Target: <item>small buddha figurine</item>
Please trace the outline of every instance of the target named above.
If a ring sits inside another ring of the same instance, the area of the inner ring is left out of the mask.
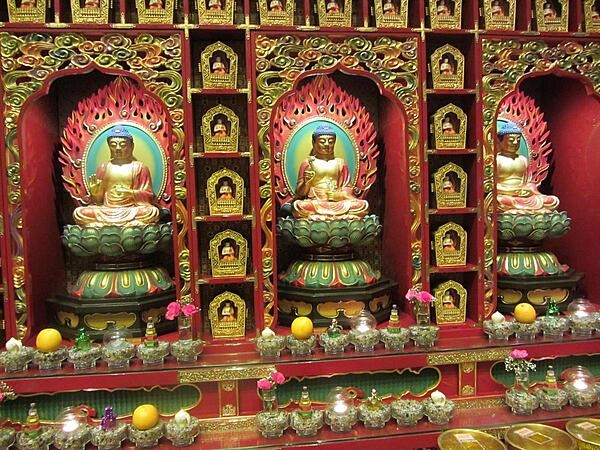
[[[227,74],[227,69],[225,65],[220,56],[216,56],[213,63],[211,67],[212,74],[223,75]]]
[[[37,408],[36,403],[31,403],[28,412],[25,422],[23,426],[23,430],[27,437],[32,438],[39,436],[42,431],[42,427],[40,421]]]
[[[545,381],[544,392],[548,395],[553,396],[558,394],[558,385],[557,380],[553,366],[549,365],[547,369],[545,377]]]
[[[226,302],[221,311],[221,317],[220,321],[223,322],[233,322],[236,320],[235,315],[235,311],[233,306],[231,302]]]
[[[440,74],[443,75],[454,75],[454,68],[452,64],[450,63],[448,58],[444,58],[440,64]]]
[[[341,9],[337,0],[329,0],[326,5],[326,12],[329,14],[337,14],[341,12]]]
[[[442,189],[444,193],[456,193],[455,185],[452,179],[449,175],[445,175],[442,181]]]
[[[208,3],[208,9],[211,11],[220,11],[223,9],[222,6],[221,0],[209,0]]]
[[[158,336],[155,327],[154,320],[152,317],[148,317],[148,320],[146,326],[145,334],[143,339],[143,343],[145,347],[158,347]]]
[[[384,0],[383,7],[383,14],[386,15],[396,15],[398,12],[396,5],[394,4],[392,0]]]
[[[100,0],[86,0],[84,4],[84,8],[99,8],[100,6]]]
[[[353,195],[348,165],[343,158],[336,157],[334,152],[337,137],[334,129],[328,125],[319,125],[312,134],[312,149],[309,156],[302,162],[299,169],[297,185],[292,203],[292,213],[295,218],[300,219],[304,218],[309,219],[329,220],[337,218],[343,218],[352,219],[364,217],[368,212],[369,205],[366,200],[358,199]]]
[[[455,303],[455,299],[450,290],[446,290],[442,298],[442,305],[444,309],[454,309],[458,306]]]
[[[104,431],[110,431],[115,428],[117,424],[117,420],[113,410],[113,406],[106,406],[101,421],[101,429]]]
[[[20,7],[23,8],[28,8],[26,9],[34,8],[38,5],[37,4],[36,0],[22,0],[21,3]]]
[[[303,386],[300,398],[298,404],[298,412],[301,417],[306,418],[310,418],[312,414],[312,403],[307,386]]]
[[[235,250],[229,241],[226,241],[223,246],[221,250],[221,261],[227,261],[232,262],[237,260],[236,253],[235,255]]]
[[[456,133],[455,127],[449,116],[446,116],[443,121],[442,126],[442,133],[446,135],[455,135]]]
[[[150,171],[144,163],[135,159],[133,155],[134,147],[134,138],[126,127],[116,126],[109,130],[107,141],[110,152],[110,161],[102,163],[97,169],[94,175],[89,176],[88,183],[91,200],[89,205],[77,207],[73,214],[74,222],[83,227],[97,228],[109,225],[124,226],[142,226],[159,221],[160,210],[152,204],[155,199]]]
[[[526,214],[548,213],[557,209],[560,200],[554,196],[541,194],[535,183],[529,181],[528,164],[528,159],[519,153],[522,131],[517,125],[511,122],[506,122],[498,132],[500,147],[499,152],[496,156],[497,174],[497,197],[499,213]]]
[[[233,199],[233,190],[228,180],[224,180],[222,184],[219,188],[219,192],[218,199],[221,200],[229,200]]]
[[[451,12],[449,6],[447,5],[445,0],[440,0],[437,4],[436,12],[438,16],[447,16],[451,15]]]
[[[456,243],[453,237],[450,233],[445,233],[442,240],[442,247],[444,252],[453,252],[457,251],[456,244]]]
[[[149,0],[148,7],[150,9],[163,9],[163,0]]]
[[[591,16],[590,14],[591,20],[595,21],[600,20],[600,13],[597,6],[594,3],[591,7]]]
[[[213,128],[213,137],[227,137],[228,135],[226,126],[221,118],[218,118]]]
[[[559,315],[560,311],[558,306],[555,300],[549,297],[547,297],[543,300],[545,300],[547,305],[546,314],[547,317],[555,317]]]
[[[84,329],[83,327],[79,329],[79,333],[77,337],[75,339],[75,346],[77,350],[82,351],[86,351],[91,349],[92,347],[92,342],[88,334],[86,333],[85,328]]]
[[[543,15],[544,19],[553,19],[557,17],[557,12],[554,6],[551,2],[546,2],[543,7]]]
[[[281,0],[271,0],[269,3],[269,11],[274,12],[283,12],[284,9],[283,4]]]
[[[328,337],[332,338],[336,338],[340,336],[341,336],[343,328],[339,325],[336,319],[334,318],[331,323],[327,330],[327,333]]]
[[[491,9],[491,15],[494,17],[504,17],[505,13],[501,5],[499,0],[495,0],[492,2]]]
[[[398,333],[401,331],[401,327],[399,315],[398,308],[396,304],[394,304],[390,313],[390,316],[387,329],[389,333]]]

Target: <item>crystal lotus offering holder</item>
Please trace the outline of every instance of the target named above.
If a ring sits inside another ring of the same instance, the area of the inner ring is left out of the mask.
[[[298,436],[307,437],[314,436],[323,425],[323,411],[317,410],[312,408],[312,404],[307,386],[303,386],[301,396],[298,402],[298,407],[290,414],[290,425],[296,432]]]
[[[444,425],[448,424],[453,415],[455,407],[454,402],[445,398],[447,397],[440,391],[434,391],[428,399],[423,402],[423,406],[424,412],[430,422],[437,425]]]
[[[112,406],[106,406],[104,414],[102,418],[100,426],[92,428],[91,433],[91,440],[92,444],[98,447],[98,450],[113,450],[121,448],[122,441],[126,439],[128,431],[128,425],[122,422],[118,422]]]
[[[582,366],[575,366],[564,371],[563,376],[565,380],[564,387],[569,399],[569,404],[574,407],[581,408],[587,408],[592,406],[598,399],[598,390],[596,386],[594,377],[588,369]]]
[[[16,432],[13,428],[7,427],[2,427],[0,430],[0,448],[4,449],[8,449],[15,441],[16,436]]]
[[[202,353],[204,345],[203,341],[199,339],[192,339],[188,340],[179,340],[175,341],[170,344],[170,353],[176,358],[178,362],[193,362],[197,360],[198,355]]]
[[[545,381],[543,387],[536,389],[535,394],[539,401],[541,409],[548,411],[560,411],[568,402],[568,396],[565,390],[558,387],[557,379],[553,367],[549,366],[546,372]]]
[[[62,412],[57,421],[58,425],[54,438],[54,446],[61,450],[84,450],[91,437],[91,429],[87,424],[87,415],[82,411],[72,408],[67,408]]]
[[[531,323],[527,323],[515,321],[515,338],[520,341],[529,342],[534,341],[535,337],[540,331],[540,324],[537,320]]]
[[[57,370],[61,368],[63,362],[68,356],[68,352],[67,348],[60,346],[57,350],[48,352],[44,352],[36,349],[33,354],[33,363],[38,366],[40,370]]]
[[[263,403],[263,410],[256,415],[255,420],[257,428],[263,437],[268,438],[280,437],[289,425],[289,416],[287,412],[278,408],[277,387],[285,382],[285,377],[281,372],[272,371],[267,378],[262,378],[257,381],[257,392]]]
[[[82,369],[88,369],[96,367],[96,361],[100,358],[101,354],[100,346],[93,344],[89,336],[86,332],[84,328],[81,328],[75,341],[75,345],[68,350],[69,359],[73,364],[75,369],[79,370]]]
[[[104,334],[103,339],[103,345],[101,348],[102,359],[107,362],[109,368],[121,368],[128,367],[130,360],[135,354],[135,345],[130,342],[132,337],[131,333],[128,329],[120,328],[116,328],[114,322]]]
[[[536,319],[538,321],[544,337],[553,340],[562,340],[564,332],[566,332],[569,328],[569,321],[566,317],[556,316],[543,316]]]
[[[290,351],[292,355],[297,356],[306,356],[311,354],[316,342],[316,336],[312,335],[306,339],[299,339],[292,335],[288,335],[286,339],[286,346]]]
[[[590,337],[596,327],[597,315],[595,310],[596,308],[593,304],[586,299],[582,298],[577,298],[570,303],[567,309],[567,316],[569,320],[571,332],[574,336],[585,337]]]
[[[384,427],[387,422],[391,419],[391,408],[389,404],[384,403],[377,393],[376,389],[372,389],[371,395],[359,404],[358,409],[358,417],[364,424],[365,428],[379,429]]]
[[[524,350],[513,349],[505,359],[505,367],[507,371],[514,371],[515,375],[514,380],[514,385],[505,392],[505,403],[510,407],[513,414],[520,415],[530,415],[539,406],[539,402],[536,396],[529,391],[530,387],[529,374],[530,370],[535,370],[535,364],[527,360],[528,352]]]
[[[347,390],[341,387],[337,387],[332,390],[328,396],[328,404],[324,412],[324,417],[325,423],[329,425],[332,431],[337,432],[346,432],[350,431],[357,421],[358,417],[358,413],[357,408],[353,405],[352,401],[348,395]]]
[[[281,356],[281,351],[285,348],[286,342],[286,336],[276,334],[271,328],[265,327],[260,336],[257,337],[255,341],[257,350],[262,358],[277,358]]]
[[[488,336],[490,341],[506,341],[515,333],[516,329],[515,322],[511,321],[506,321],[504,315],[497,311],[492,314],[491,319],[483,321],[483,330]]]
[[[158,441],[163,437],[164,433],[164,424],[160,419],[157,424],[151,428],[145,430],[141,430],[131,425],[128,431],[128,439],[136,445],[136,447],[145,448],[154,447],[158,445]]]
[[[409,327],[409,336],[411,340],[413,340],[415,346],[419,348],[425,349],[429,349],[433,347],[439,335],[439,327],[434,325],[414,325]]]
[[[165,429],[166,429],[165,435],[173,444],[175,446],[179,447],[192,445],[199,432],[199,419],[192,417],[186,410],[179,410],[174,416],[166,425]]]
[[[6,372],[19,372],[27,370],[29,362],[33,360],[34,349],[31,347],[24,346],[20,340],[11,337],[6,343],[6,351],[0,353],[0,365],[4,366]]]
[[[22,450],[39,450],[48,449],[54,439],[55,429],[51,427],[41,426],[36,404],[31,402],[25,422],[17,435],[16,443],[18,448]]]
[[[324,333],[319,335],[319,340],[320,344],[324,349],[325,353],[332,354],[336,354],[343,353],[349,342],[349,335],[343,333],[343,328],[338,324],[336,319],[333,319],[331,324]]]
[[[371,313],[364,309],[350,320],[351,328],[349,335],[349,340],[354,346],[356,352],[371,352],[374,350],[374,346],[379,342],[379,330],[376,329],[376,319]]]
[[[165,341],[156,341],[156,345],[148,346],[145,342],[137,346],[136,354],[139,359],[141,359],[144,365],[158,365],[163,364],[165,358],[169,353],[169,343]]]
[[[398,425],[409,426],[413,426],[417,424],[420,419],[424,416],[424,411],[423,404],[417,400],[407,399],[399,399],[391,402],[391,413],[393,418],[396,419]]]
[[[385,350],[396,351],[402,351],[405,345],[409,340],[409,329],[405,328],[394,328],[390,329],[389,327],[380,330],[380,339],[385,345]]]

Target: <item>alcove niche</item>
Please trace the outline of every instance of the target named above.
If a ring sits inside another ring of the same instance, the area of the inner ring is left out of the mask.
[[[600,104],[598,95],[586,78],[557,71],[553,74],[528,77],[522,80],[518,87],[523,93],[532,98],[543,114],[548,127],[552,151],[548,175],[540,187],[540,192],[557,196],[560,200],[559,210],[566,211],[571,220],[570,231],[562,237],[545,240],[543,246],[555,254],[559,261],[584,274],[584,278],[578,284],[579,292],[594,300],[600,287],[600,280],[596,275],[600,267],[600,240],[597,235],[600,224],[600,209],[596,207],[600,202],[600,190],[597,182],[600,169],[600,153],[597,148],[600,137]]]
[[[410,206],[409,171],[409,122],[404,108],[395,96],[381,87],[374,79],[363,75],[335,71],[326,75],[343,91],[356,99],[367,112],[376,132],[376,145],[378,150],[376,179],[365,197],[369,204],[369,213],[378,216],[382,228],[378,236],[366,246],[353,246],[354,253],[382,275],[381,279],[389,281],[389,288],[381,305],[374,308],[378,322],[388,319],[392,304],[397,304],[402,310],[404,293],[410,287],[413,270],[411,262],[411,226],[414,220]],[[286,270],[291,262],[301,257],[301,249],[274,231],[277,252],[275,273],[280,274]],[[279,301],[279,324],[288,325],[294,315],[303,315],[307,310],[294,310],[286,300],[289,293],[280,282],[277,288]],[[312,73],[303,77],[290,92],[281,97],[273,109],[272,120],[276,120],[278,106],[324,73]],[[275,199],[273,223],[275,228],[278,219],[282,214],[279,199]],[[326,299],[329,292],[335,292],[336,288],[325,288],[323,292],[314,294],[315,298]],[[339,312],[338,320],[347,325],[347,312]],[[303,154],[308,157],[310,144],[307,139]],[[315,322],[319,326],[326,325],[322,317]],[[329,317],[335,316],[335,310],[329,309]],[[339,141],[336,145],[336,157],[338,150]],[[329,299],[332,303],[341,300]]]
[[[61,136],[69,117],[82,99],[89,97],[115,80],[118,76],[94,70],[83,74],[59,76],[47,81],[45,86],[25,102],[19,119],[18,144],[20,151],[21,215],[23,240],[24,270],[26,277],[24,286],[28,313],[28,333],[33,336],[42,327],[54,325],[55,319],[47,309],[47,299],[66,296],[66,285],[74,280],[82,269],[91,265],[88,259],[71,255],[61,244],[61,236],[65,225],[74,223],[72,215],[76,204],[64,187],[59,154],[61,147]],[[174,273],[172,247],[156,256],[172,278]],[[139,85],[136,81],[129,79],[133,83]],[[144,327],[139,322],[137,327]]]

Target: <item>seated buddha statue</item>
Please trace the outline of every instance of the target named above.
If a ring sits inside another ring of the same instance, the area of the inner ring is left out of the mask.
[[[560,200],[555,196],[545,195],[539,192],[536,184],[529,181],[528,172],[528,159],[524,156],[519,154],[520,143],[522,138],[522,131],[517,125],[511,122],[506,122],[497,133],[500,143],[500,152],[496,155],[497,175],[497,200],[500,213],[525,214],[548,213],[557,209]]]
[[[88,183],[91,199],[91,204],[77,207],[73,214],[74,219],[77,224],[84,227],[100,227],[109,225],[124,226],[140,226],[157,222],[160,214],[159,208],[153,205],[154,196],[150,171],[144,164],[133,157],[134,141],[133,137],[127,129],[119,126],[115,126],[109,130],[107,141],[110,152],[110,160],[101,164],[93,175],[89,176]]]
[[[337,137],[334,129],[328,125],[321,125],[316,128],[312,135],[312,149],[309,155],[300,165],[294,200],[292,202],[292,214],[296,219],[305,218],[325,220],[337,218],[351,219],[364,217],[368,212],[369,205],[366,200],[359,199],[353,196],[348,165],[343,158],[335,157],[334,152]]]

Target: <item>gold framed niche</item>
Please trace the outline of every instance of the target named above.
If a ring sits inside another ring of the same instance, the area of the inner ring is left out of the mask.
[[[600,0],[584,0],[584,10],[585,30],[588,32],[600,32]]]
[[[234,171],[226,168],[224,168],[215,172],[208,178],[206,191],[209,207],[209,215],[213,216],[220,215],[243,215],[244,183],[243,178]]]
[[[236,338],[245,336],[246,305],[243,299],[238,295],[229,291],[225,291],[214,298],[209,304],[209,320],[211,327],[211,333],[214,338]]]
[[[402,28],[407,28],[408,22],[408,0],[374,0],[376,27]]]
[[[516,0],[484,0],[483,3],[485,28],[489,30],[515,30],[516,6]]]
[[[434,288],[434,295],[436,299],[435,304],[435,320],[437,324],[453,324],[464,323],[466,318],[467,291],[461,284],[453,280],[449,280],[440,284]]]
[[[22,22],[45,23],[46,7],[47,0],[7,0],[8,10],[9,22]]]
[[[317,9],[319,21],[319,26],[342,27],[351,27],[352,9],[352,0],[317,0]]]
[[[436,29],[461,29],[462,4],[462,0],[429,0],[429,13],[431,25],[431,28]]]
[[[466,207],[467,191],[467,186],[468,180],[466,172],[461,167],[454,163],[450,162],[439,168],[434,174],[434,191],[436,203],[436,208],[440,209],[449,208],[462,208]]]
[[[258,0],[258,4],[260,23],[262,25],[278,25],[291,26],[293,25],[293,21],[295,9],[295,2],[292,0]]]
[[[173,24],[174,0],[136,0],[136,5],[138,17],[138,23],[143,24]]]
[[[109,0],[71,0],[72,23],[85,23],[83,24],[91,23],[104,24],[108,23],[108,20],[110,8]]]
[[[434,144],[436,149],[464,149],[466,145],[467,117],[461,108],[451,103],[435,111],[432,121],[433,126]]]
[[[460,225],[451,221],[440,226],[434,233],[434,239],[433,244],[435,252],[436,261],[436,265],[440,267],[458,266],[462,266],[466,265],[467,244],[467,233]]]
[[[232,25],[235,6],[235,0],[196,0],[196,4],[199,18],[199,24],[224,25]]]
[[[202,131],[204,151],[208,153],[215,152],[235,152],[238,150],[239,130],[239,118],[232,110],[222,105],[218,105],[209,109],[202,117]]]
[[[545,32],[558,31],[568,31],[568,23],[569,11],[568,0],[535,0],[535,14],[537,26],[537,31]]]
[[[432,54],[430,58],[431,69],[433,85],[434,89],[464,89],[464,55],[456,48],[448,44],[446,44],[441,47],[437,48]]]
[[[242,277],[246,275],[246,265],[248,254],[248,245],[246,239],[238,232],[229,229],[218,233],[209,241],[209,257],[211,265],[212,277]]]
[[[208,46],[201,52],[201,60],[199,64],[199,70],[202,76],[202,84],[204,88],[229,89],[235,89],[237,85],[238,56],[233,49],[222,42],[218,41]]]

